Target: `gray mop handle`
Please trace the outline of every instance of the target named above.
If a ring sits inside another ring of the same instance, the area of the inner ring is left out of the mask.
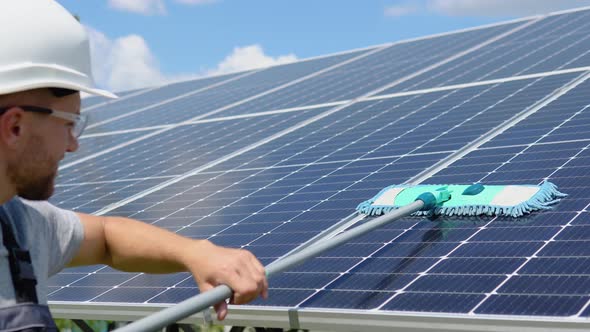
[[[352,239],[365,234],[373,230],[398,219],[409,215],[422,209],[426,204],[421,200],[417,200],[412,203],[379,217],[374,219],[325,241],[317,243],[298,252],[270,264],[266,268],[266,273],[267,277],[284,271],[339,245],[347,242]],[[232,296],[232,291],[227,285],[220,285],[213,289],[190,298],[177,304],[115,330],[116,332],[155,331],[163,328],[191,315],[202,311]]]

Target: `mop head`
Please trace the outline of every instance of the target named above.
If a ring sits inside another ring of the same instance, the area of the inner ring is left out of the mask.
[[[476,216],[480,215],[520,217],[534,211],[551,209],[551,206],[568,195],[559,192],[554,184],[549,182],[545,182],[540,185],[485,185],[480,184],[466,185],[417,185],[413,186],[397,185],[390,186],[384,189],[371,199],[359,204],[357,211],[363,214],[371,216],[378,216],[414,202],[420,194],[429,193],[434,195],[439,203],[432,210],[415,212],[415,215],[424,215],[429,214],[449,216]]]

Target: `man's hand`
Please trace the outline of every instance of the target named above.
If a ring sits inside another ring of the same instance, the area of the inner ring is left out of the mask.
[[[202,293],[219,285],[225,284],[233,290],[234,294],[230,302],[232,304],[244,304],[256,299],[260,294],[265,300],[268,295],[268,285],[263,265],[249,251],[237,249],[226,248],[217,246],[208,241],[198,240],[195,243],[196,251],[194,256],[188,258],[186,265],[195,278]],[[215,309],[219,320],[223,320],[227,314],[227,303],[225,301],[215,304]]]

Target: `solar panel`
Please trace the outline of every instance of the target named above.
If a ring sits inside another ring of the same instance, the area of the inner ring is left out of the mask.
[[[240,149],[322,111],[322,107],[296,112],[291,112],[220,121],[210,121],[198,124],[190,124],[162,129],[157,132],[141,132],[144,136],[135,137],[135,141],[124,141],[139,133],[99,136],[88,139],[98,147],[101,143],[97,140],[114,140],[118,147],[107,153],[97,152],[100,158],[91,158],[81,163],[72,162],[61,167],[57,189],[67,186],[67,192],[85,192],[81,199],[93,202],[99,199],[103,206],[121,200],[121,193],[119,189],[125,189],[125,193],[129,195],[143,191],[145,183],[163,182],[171,176],[178,176],[199,167],[205,167],[208,163],[224,157],[228,152]],[[71,202],[69,193],[64,200],[59,190],[51,201],[69,208],[80,207],[78,200]],[[94,190],[97,182],[102,183],[101,188],[111,188],[110,191]],[[84,212],[96,212],[85,209],[89,207],[86,203]]]
[[[434,221],[416,217],[400,220],[330,251],[270,280],[270,299],[233,309],[241,318],[228,317],[228,324],[256,325],[265,316],[264,326],[352,330],[399,327],[403,321],[429,330],[457,325],[508,328],[565,326],[586,329],[590,303],[588,205],[589,104],[585,99],[590,75],[583,62],[590,47],[586,42],[587,9],[388,45],[233,76],[230,82],[188,83],[181,89],[169,88],[156,106],[139,106],[117,120],[112,112],[82,140],[92,146],[81,154],[82,161],[67,159],[62,167],[53,203],[80,211],[133,217],[192,238],[206,238],[220,245],[251,250],[266,264],[302,247],[358,225],[353,218],[356,205],[391,183],[433,183],[536,184],[549,179],[570,195],[554,209],[520,218],[441,217]],[[157,308],[179,302],[199,292],[188,273],[160,276],[124,273],[102,266],[68,269],[51,279],[49,299],[57,317],[74,307],[83,318],[103,317],[102,305],[123,305],[134,308]],[[128,102],[124,99],[90,109],[90,113],[110,112]],[[134,314],[122,313],[120,319],[135,319]],[[146,103],[141,93],[130,98]]]
[[[102,103],[109,100],[108,98],[99,96],[91,96],[83,98],[82,98],[81,102],[82,108],[86,108],[97,104]]]
[[[457,84],[551,71],[585,67],[590,65],[590,40],[588,36],[590,29],[590,14],[587,10],[573,13],[551,16],[535,22],[528,27],[512,34],[496,42],[486,46],[466,56],[450,62],[434,70],[407,81],[391,89],[389,93]]]
[[[75,162],[91,156],[99,151],[104,151],[114,147],[113,141],[128,142],[155,131],[153,130],[142,130],[140,131],[136,131],[116,133],[106,133],[95,135],[86,135],[80,138],[79,143],[79,148],[75,154],[67,154],[62,162],[62,165],[67,165],[73,162]]]
[[[84,102],[82,111],[87,113],[92,119],[89,129],[99,126],[103,123],[128,114],[132,111],[137,112],[147,107],[188,94],[226,83],[242,76],[247,76],[249,72],[232,74],[216,76],[188,81],[168,84],[161,87],[154,87],[118,94],[120,99],[114,102],[105,98],[102,100],[107,100],[107,103],[100,104]]]
[[[308,80],[296,84],[290,88],[263,97],[242,105],[229,109],[223,113],[228,115],[247,113],[260,108],[269,110],[274,109],[288,108],[346,100],[361,96],[392,82],[399,80],[420,69],[437,64],[442,59],[461,50],[468,49],[499,34],[507,32],[523,23],[517,22],[476,30],[466,31],[450,36],[441,36],[437,38],[418,40],[411,42],[393,44],[367,56]],[[440,53],[432,53],[431,49],[441,49]]]
[[[194,82],[176,83],[183,86],[179,94],[174,86],[166,86],[149,92],[150,100],[143,101],[143,97],[137,101],[131,98],[124,103],[141,103],[134,111],[122,113],[123,110],[128,109],[129,105],[122,105],[120,109],[117,102],[105,110],[101,108],[94,109],[92,114],[106,114],[107,120],[98,123],[90,128],[89,133],[129,129],[166,124],[173,124],[183,121],[194,120],[215,114],[228,105],[249,98],[255,98],[260,94],[287,84],[294,80],[301,79],[318,71],[326,70],[350,59],[361,56],[369,50],[365,49],[332,56],[324,57],[273,67],[263,70],[231,75],[219,77],[212,82],[211,79],[205,79]],[[198,84],[201,88],[190,91],[191,86]]]
[[[134,179],[122,181],[111,181],[79,183],[68,185],[58,185],[56,188],[56,194],[51,198],[51,202],[61,207],[74,210],[79,212],[90,213],[98,211],[106,205],[118,202],[144,190],[154,187],[170,177],[157,177],[159,178],[141,179]]]
[[[529,124],[538,124],[543,130],[512,141],[514,151],[504,154],[507,147],[503,135],[498,136],[499,144],[493,141],[480,149],[497,160],[480,169],[490,169],[481,173],[463,174],[468,180],[477,178],[490,183],[511,183],[522,182],[533,183],[546,178],[556,183],[566,192],[576,192],[557,206],[555,212],[535,215],[522,223],[512,223],[505,221],[489,228],[481,226],[475,228],[474,242],[481,241],[499,244],[503,241],[522,242],[527,246],[521,246],[515,258],[511,258],[515,263],[512,269],[497,273],[503,277],[492,290],[481,293],[484,297],[470,310],[477,313],[527,315],[566,316],[587,315],[582,311],[588,304],[586,293],[587,277],[571,271],[572,267],[554,270],[563,255],[584,260],[584,251],[564,250],[563,245],[573,248],[584,246],[584,218],[579,219],[587,206],[570,206],[570,201],[589,196],[578,191],[585,186],[584,172],[585,166],[579,164],[575,167],[570,164],[585,156],[588,146],[586,133],[575,131],[568,137],[551,137],[562,128],[572,125],[572,120],[577,117],[584,118],[588,103],[583,100],[589,85],[585,82],[555,102],[531,116],[527,121],[515,126],[513,130],[526,130]],[[546,262],[546,256],[553,257],[548,269],[539,267],[539,258]],[[453,171],[449,170],[435,177],[431,181],[444,180],[445,174]],[[471,157],[459,162],[466,165],[477,161]],[[495,250],[491,247],[483,253],[490,255]],[[553,115],[558,109],[560,117]],[[577,182],[571,182],[573,176]],[[480,151],[476,149],[474,156]]]
[[[81,99],[82,112],[93,109],[99,106],[103,106],[112,102],[112,99],[100,96],[86,96]],[[127,97],[131,97],[138,94],[149,91],[151,89],[133,89],[135,90],[120,91],[115,93],[120,98]]]

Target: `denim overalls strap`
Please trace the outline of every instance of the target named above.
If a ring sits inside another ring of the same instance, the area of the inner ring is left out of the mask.
[[[15,237],[10,224],[0,216],[0,222],[2,230],[3,245],[8,252],[8,258],[10,269],[11,277],[15,294],[16,305],[8,307],[0,308],[0,331],[18,331],[25,332],[58,331],[47,306],[39,304],[36,291],[36,287],[37,281],[34,272],[32,261],[29,252],[26,248],[21,247]]]

